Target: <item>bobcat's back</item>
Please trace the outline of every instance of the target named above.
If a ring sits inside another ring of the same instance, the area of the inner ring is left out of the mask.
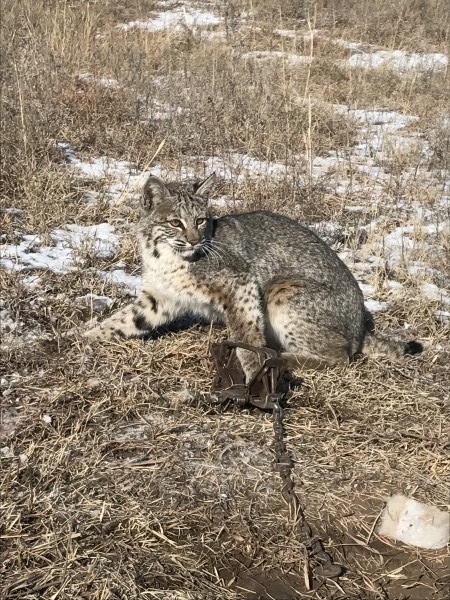
[[[284,282],[297,291],[290,301],[293,318],[304,332],[317,330],[319,323],[322,331],[335,331],[349,338],[349,351],[353,354],[361,351],[365,333],[364,318],[365,312],[363,295],[357,282],[347,267],[332,249],[313,232],[290,218],[264,211],[220,217],[217,221],[212,244],[222,252],[223,265],[256,279],[266,303],[275,286],[285,286]],[[209,260],[203,267],[212,276],[217,267]]]

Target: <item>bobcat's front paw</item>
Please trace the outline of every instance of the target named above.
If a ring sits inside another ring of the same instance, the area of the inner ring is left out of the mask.
[[[90,341],[103,341],[111,339],[114,337],[114,330],[112,329],[103,327],[101,326],[96,326],[84,332],[83,335],[84,338]]]
[[[250,384],[249,383],[260,369],[260,365],[258,356],[253,352],[238,348],[237,351],[237,356],[244,371],[246,384]]]

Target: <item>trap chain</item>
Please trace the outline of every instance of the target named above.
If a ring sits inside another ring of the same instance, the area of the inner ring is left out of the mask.
[[[293,477],[293,462],[287,450],[285,440],[285,431],[283,423],[284,413],[282,405],[288,393],[286,382],[283,377],[287,371],[287,362],[270,348],[253,346],[235,342],[227,341],[212,344],[210,350],[217,373],[213,383],[213,392],[219,394],[221,402],[233,402],[240,406],[251,405],[261,409],[272,409],[276,468],[282,481],[282,496],[289,508],[289,517],[304,548],[306,561],[305,570],[306,586],[312,590],[313,577],[338,578],[344,573],[344,568],[334,562],[330,554],[326,551],[320,538],[314,535],[312,529],[307,520],[295,488]],[[256,353],[259,357],[260,367],[249,383],[245,384],[245,375],[236,354],[238,348]]]

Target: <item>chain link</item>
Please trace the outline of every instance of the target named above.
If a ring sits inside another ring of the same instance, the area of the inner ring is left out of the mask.
[[[342,566],[333,562],[331,555],[325,551],[321,539],[314,535],[311,527],[307,521],[298,496],[296,492],[292,475],[293,462],[287,450],[285,442],[285,431],[283,421],[284,413],[281,404],[282,394],[275,393],[270,396],[273,403],[273,425],[275,440],[276,467],[282,481],[282,496],[289,508],[289,517],[295,528],[299,540],[305,548],[305,555],[308,560],[307,569],[308,585],[310,590],[312,585],[312,570],[316,576],[331,578],[337,578],[343,574],[344,570]]]
[[[231,400],[240,406],[248,404],[264,409],[272,409],[276,463],[276,468],[282,481],[282,496],[289,508],[289,518],[303,547],[306,561],[305,572],[307,589],[312,589],[313,573],[315,577],[337,578],[343,574],[344,569],[341,565],[334,563],[330,554],[326,551],[320,538],[313,535],[313,530],[307,521],[299,498],[295,491],[293,476],[293,462],[286,448],[283,419],[284,415],[281,403],[287,393],[277,391],[278,385],[286,369],[286,363],[273,350],[266,348],[259,348],[244,344],[228,341],[211,345],[211,353],[217,371],[212,390],[221,392],[222,402]],[[245,376],[235,354],[238,347],[257,353],[260,361],[260,369],[249,383],[245,385]]]

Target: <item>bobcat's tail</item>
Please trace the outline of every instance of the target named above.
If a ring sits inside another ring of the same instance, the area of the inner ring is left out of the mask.
[[[420,342],[413,340],[407,342],[395,340],[368,333],[365,338],[362,350],[363,354],[380,354],[389,356],[395,358],[401,358],[407,355],[415,355],[421,353],[423,350],[423,346]]]

